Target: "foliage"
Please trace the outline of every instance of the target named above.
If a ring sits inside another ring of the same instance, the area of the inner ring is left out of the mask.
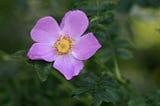
[[[131,46],[130,42],[125,35],[120,35],[121,27],[116,19],[115,13],[119,7],[120,4],[126,0],[93,0],[92,2],[89,0],[71,0],[67,5],[69,10],[78,9],[83,10],[87,14],[89,18],[90,24],[87,32],[93,32],[94,34],[99,40],[102,45],[102,49],[94,56],[90,59],[84,62],[85,63],[85,67],[79,76],[70,81],[65,80],[62,75],[55,70],[52,66],[53,63],[49,63],[42,61],[33,61],[29,60],[26,56],[28,50],[21,50],[14,53],[10,54],[0,51],[0,66],[2,67],[1,71],[0,76],[3,75],[2,73],[6,71],[7,75],[12,74],[13,77],[8,76],[2,80],[2,89],[0,86],[0,105],[5,106],[20,106],[24,105],[29,106],[45,106],[43,105],[50,106],[54,105],[57,106],[91,106],[89,105],[98,106],[160,106],[160,91],[155,92],[151,94],[140,95],[130,86],[130,82],[120,74],[119,61],[121,59],[123,60],[130,59],[134,56],[131,51],[132,46]],[[26,0],[22,2],[18,1],[24,7],[29,8]],[[10,66],[8,70],[3,67],[9,64]],[[52,0],[47,0],[48,4],[52,4]],[[147,3],[150,4],[151,0],[147,0]],[[157,3],[153,6],[157,7]],[[9,82],[8,85],[4,82]],[[134,1],[136,2],[140,3],[142,2]],[[10,72],[11,69],[14,72]],[[34,75],[37,73],[37,76]],[[42,81],[41,83],[39,79]]]

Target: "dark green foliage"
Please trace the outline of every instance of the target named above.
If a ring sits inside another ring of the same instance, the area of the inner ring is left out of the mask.
[[[160,106],[160,91],[159,90],[155,92],[146,97],[146,104],[148,104],[148,106]]]
[[[93,106],[100,106],[103,102],[110,103],[113,105],[120,104],[122,103],[122,100],[128,100],[129,95],[125,86],[121,85],[122,81],[121,77],[117,75],[114,76],[114,71],[114,70],[118,71],[117,68],[117,58],[120,57],[124,59],[127,59],[132,57],[132,56],[131,52],[127,49],[129,46],[129,44],[127,40],[122,38],[124,37],[119,35],[118,34],[119,28],[117,23],[115,22],[114,17],[114,12],[116,8],[115,8],[118,2],[118,1],[111,2],[103,0],[101,2],[97,1],[91,2],[84,1],[77,5],[76,3],[73,8],[80,9],[86,12],[90,20],[90,24],[89,28],[87,32],[88,32],[92,31],[97,37],[100,41],[103,46],[101,50],[98,55],[92,58],[94,63],[88,62],[88,68],[86,65],[86,70],[90,70],[93,69],[93,73],[86,72],[86,73],[81,75],[77,84],[78,84],[79,89],[73,94],[73,97],[78,98],[82,95],[87,94],[92,97],[93,102]],[[46,81],[47,78],[49,74],[51,74],[52,67],[52,63],[48,63],[43,61],[32,61],[28,59],[26,59],[26,52],[24,51],[20,51],[14,54],[14,56],[18,58],[24,59],[24,61],[28,64],[34,67],[34,68],[37,72],[39,77],[42,81]],[[89,68],[89,64],[98,64],[96,63],[101,64],[103,70],[100,73],[100,67],[95,65],[90,67]],[[112,67],[115,67],[115,69],[110,67],[109,71],[107,68],[106,63],[110,63]],[[108,72],[111,70],[113,69],[113,72]],[[101,61],[103,63],[98,63]]]
[[[108,75],[104,75],[100,77],[92,73],[86,73],[88,74],[84,74],[80,76],[77,86],[79,89],[73,93],[73,97],[78,98],[82,97],[82,96],[87,94],[88,95],[90,94],[93,98],[92,97],[93,101],[93,106],[100,106],[103,101],[108,102],[112,102],[114,104],[118,101],[117,98],[118,100],[117,96],[118,96],[116,92],[118,91],[119,87],[119,85],[116,80],[115,80],[109,76]]]
[[[37,73],[41,81],[46,81],[48,77],[49,74],[51,74],[52,67],[52,63],[50,63],[43,61],[33,61],[28,59],[27,56],[27,51],[25,50],[21,50],[23,51],[19,51],[13,54],[13,58],[15,58],[24,62],[29,65],[33,67]]]
[[[121,76],[119,65],[119,59],[125,59],[123,60],[129,59],[133,57],[131,43],[126,36],[121,34],[121,27],[118,22],[116,12],[122,11],[124,12],[128,12],[132,5],[137,3],[142,6],[152,6],[157,8],[160,2],[157,0],[110,0],[69,0],[71,1],[57,0],[59,1],[54,0],[38,1],[16,0],[9,3],[2,0],[0,3],[1,8],[0,13],[1,15],[0,19],[3,21],[0,21],[1,27],[1,35],[3,35],[1,38],[1,43],[2,51],[0,51],[0,82],[1,80],[0,89],[0,106],[92,106],[90,105],[97,106],[160,106],[160,90],[153,93],[140,95],[133,89],[125,78]],[[68,81],[57,71],[53,67],[53,62],[49,63],[44,61],[34,61],[30,60],[26,57],[29,48],[32,44],[29,36],[29,32],[37,20],[45,15],[49,15],[54,16],[60,23],[60,20],[63,16],[66,11],[77,9],[83,10],[88,16],[90,22],[89,27],[86,32],[93,32],[96,37],[101,43],[102,47],[93,57],[86,61],[84,61],[85,66],[79,76],[75,77],[70,81]],[[19,35],[23,38],[18,41],[16,40],[15,36],[12,40],[7,38],[14,35]],[[146,57],[152,59],[148,62],[154,63],[156,60],[152,60],[153,54]],[[28,48],[25,50],[21,50],[12,54],[8,54],[21,48]],[[24,42],[20,46],[19,42]],[[159,28],[155,29],[155,30],[159,31]],[[139,63],[143,61],[138,60]],[[4,49],[7,52],[3,52]],[[15,47],[11,46],[14,44]],[[28,19],[32,19],[29,21]],[[6,43],[6,39],[8,40]],[[149,61],[145,61],[144,63]],[[141,53],[144,54],[145,52]]]
[[[119,11],[124,12],[129,12],[129,11],[133,4],[134,6],[135,4],[138,5],[145,7],[151,7],[154,8],[152,7],[157,8],[160,6],[160,1],[158,0],[145,0],[145,3],[144,0],[129,0],[131,1],[127,0],[120,0]]]
[[[93,102],[93,106],[101,106],[101,105],[103,102],[112,103],[112,105],[114,105],[122,103],[122,101],[129,100],[127,99],[131,96],[130,95],[127,89],[116,81],[115,79],[107,75],[98,76],[93,73],[87,73],[80,76],[77,84],[76,85],[78,89],[73,93],[73,97],[77,99],[80,99],[88,95],[89,97],[89,94],[92,98]]]
[[[46,81],[48,77],[49,74],[52,74],[50,73],[52,69],[52,63],[48,63],[43,61],[33,61],[28,59],[27,56],[27,51],[25,50],[20,50],[22,51],[18,51],[13,54],[14,55],[9,55],[3,52],[2,51],[0,56],[2,57],[0,59],[3,61],[16,61],[25,63],[30,66],[34,68],[38,75],[41,81]]]
[[[91,74],[90,78],[87,72],[88,77],[83,77],[83,81],[79,81],[81,82],[83,87],[77,92],[75,94],[76,97],[87,93],[88,94],[92,95],[93,99],[93,106],[100,106],[103,102],[107,102],[107,103],[111,102],[114,106],[116,103],[121,104],[122,99],[123,100],[128,100],[130,96],[128,95],[130,95],[125,87],[116,81],[114,77],[112,76],[112,72],[114,73],[115,69],[116,71],[118,70],[117,63],[117,58],[119,57],[123,59],[128,59],[132,58],[132,53],[127,48],[131,46],[130,45],[127,39],[124,39],[124,36],[120,35],[118,33],[120,29],[117,22],[114,19],[114,12],[118,3],[118,1],[110,1],[102,0],[100,1],[96,0],[92,2],[86,1],[82,1],[81,5],[79,4],[75,4],[75,8],[81,9],[82,10],[86,12],[90,20],[90,25],[88,31],[89,33],[90,31],[94,32],[94,34],[100,41],[102,45],[102,49],[97,53],[97,56],[95,56],[94,60],[97,64],[101,64],[102,71],[101,69],[100,71],[100,66],[96,71],[97,66],[92,66],[93,71],[97,73],[108,73],[108,71],[112,70],[114,71],[109,72],[109,75],[97,74],[98,75],[92,74]],[[120,76],[116,75],[117,79],[121,82],[121,80]]]
[[[120,29],[117,22],[114,19],[114,12],[118,3],[118,0],[110,1],[103,0],[99,1],[98,0],[96,1],[91,2],[87,1],[80,1],[83,3],[79,4],[80,3],[75,4],[75,7],[82,10],[86,12],[90,20],[90,24],[88,32],[92,31],[95,35],[100,41],[102,45],[103,49],[98,52],[99,57],[101,57],[102,61],[105,62],[111,62],[116,55],[116,58],[119,57],[123,59],[128,59],[132,58],[132,54],[128,49],[129,46],[130,48],[130,44],[127,39],[123,39],[126,38],[122,35],[119,35],[119,31]]]
[[[51,63],[47,63],[43,61],[30,61],[30,59],[28,63],[31,65],[34,65],[32,66],[36,69],[35,70],[37,73],[41,81],[46,81],[48,77],[49,74],[50,76],[52,68],[52,64]]]
[[[128,105],[131,106],[160,106],[160,91],[159,90],[157,91],[152,93],[148,95],[149,94],[145,95],[144,94],[144,98],[137,98],[133,100],[129,101]]]
[[[147,106],[147,104],[146,104],[144,99],[138,99],[130,101],[129,101],[128,105],[131,106]],[[154,106],[154,105],[153,104],[153,106]]]

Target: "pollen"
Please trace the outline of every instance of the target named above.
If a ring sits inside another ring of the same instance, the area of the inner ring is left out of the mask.
[[[63,55],[69,53],[71,51],[72,41],[69,37],[63,36],[64,37],[60,37],[60,39],[55,43],[54,47],[56,48],[59,55]]]

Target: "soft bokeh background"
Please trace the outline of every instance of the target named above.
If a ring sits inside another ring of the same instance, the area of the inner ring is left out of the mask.
[[[120,69],[124,77],[130,80],[133,87],[138,92],[143,94],[154,91],[160,88],[160,36],[160,0],[120,0],[117,11],[115,14],[115,18],[120,24],[121,28],[120,35],[124,35],[130,42],[132,46],[131,50],[135,56],[129,60],[119,60]],[[68,92],[68,88],[66,89],[57,78],[54,78],[51,74],[46,82],[41,82],[38,77],[35,71],[31,68],[22,63],[14,61],[4,61],[0,61],[0,106],[65,106],[79,106],[88,105],[83,102],[72,98],[71,96],[72,92]],[[0,50],[6,53],[11,54],[19,50],[27,49],[31,46],[33,42],[30,38],[30,31],[38,19],[44,16],[49,15],[53,16],[60,22],[65,12],[72,8],[76,0],[69,0],[71,1],[63,0],[1,0],[0,3]],[[7,56],[4,55],[3,58],[7,60]]]

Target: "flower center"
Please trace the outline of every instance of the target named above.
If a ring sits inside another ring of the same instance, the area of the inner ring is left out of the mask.
[[[60,39],[55,43],[55,47],[57,50],[59,55],[60,54],[61,55],[66,54],[71,51],[72,41],[69,37],[63,36],[65,37],[60,37]]]

